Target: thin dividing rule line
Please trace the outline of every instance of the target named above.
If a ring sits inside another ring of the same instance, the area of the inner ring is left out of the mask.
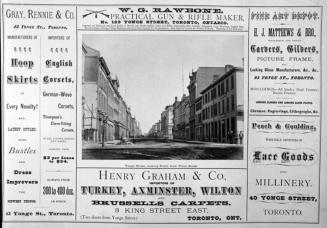
[[[41,204],[41,200],[42,184],[42,178],[41,174],[42,168],[41,170],[42,159],[41,148],[42,150],[41,141],[42,136],[41,131],[41,104],[41,84],[39,79],[39,82],[39,117],[39,153],[40,159],[39,157],[40,162],[39,167],[39,179],[40,183],[39,198],[39,204]],[[41,34],[39,37],[40,41],[39,50],[40,62],[39,60],[40,65],[39,74],[39,78],[41,78],[41,67],[42,69],[41,60],[42,60],[41,49],[42,44],[41,39]]]

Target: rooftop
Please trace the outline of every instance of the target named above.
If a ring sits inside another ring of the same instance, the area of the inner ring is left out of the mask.
[[[84,48],[86,52],[86,54],[84,55],[89,56],[98,56],[99,58],[100,54],[100,51],[99,51],[88,46],[84,43],[82,43],[82,48]]]
[[[208,86],[203,90],[202,89],[201,94],[205,93],[207,91],[211,88],[218,84],[221,81],[229,75],[235,71],[244,71],[244,68],[238,67],[233,67],[235,66],[231,67],[228,71],[223,74],[215,81]]]

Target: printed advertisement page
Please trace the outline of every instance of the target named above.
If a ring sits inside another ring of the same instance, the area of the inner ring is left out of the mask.
[[[2,225],[6,227],[87,227],[91,226],[136,227],[190,227],[276,227],[327,227],[326,164],[325,79],[326,66],[326,1],[202,1],[157,1],[71,1],[6,0],[1,2],[1,44],[2,184]]]

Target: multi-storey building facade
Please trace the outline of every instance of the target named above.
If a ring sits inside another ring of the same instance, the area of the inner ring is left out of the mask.
[[[132,127],[131,130],[131,134],[132,138],[135,138],[136,137],[137,129],[136,131],[137,125],[135,117],[132,117],[131,122]]]
[[[161,125],[160,127],[161,121],[159,121],[157,122],[156,123],[152,125],[151,129],[149,131],[148,135],[149,137],[153,137],[155,138],[160,137]]]
[[[132,137],[132,115],[130,111],[130,107],[128,107],[127,112],[127,126],[128,130],[127,135],[128,133],[128,138]]]
[[[222,74],[224,73],[224,67],[199,67],[197,71],[191,73],[189,77],[190,81],[189,85],[188,86],[190,101],[190,116],[189,120],[190,138],[191,140],[195,140],[196,118],[196,110],[195,103],[197,99],[201,96],[200,92],[213,82],[215,78],[217,78]]]
[[[177,116],[178,108],[180,104],[180,100],[179,102],[177,97],[176,95],[175,100],[172,106],[173,106],[173,128],[172,130],[173,138],[176,138],[177,134],[177,123],[176,125],[177,120]]]
[[[141,126],[140,128],[140,124],[138,121],[136,124],[135,137],[138,137],[143,136],[142,133]]]
[[[127,113],[127,107],[126,102],[122,99],[120,99],[119,106],[119,118],[117,122],[116,123],[117,131],[119,135],[120,138],[124,137],[128,137]]]
[[[101,56],[99,51],[88,46],[83,43],[82,48],[83,57],[82,62],[83,69],[82,72],[82,110],[83,108],[82,117],[82,129],[83,140],[89,142],[96,142],[109,141],[123,137],[129,137],[128,131],[132,130],[128,128],[128,116],[130,112],[127,108],[127,105],[119,92],[119,82],[117,76],[114,80],[111,76],[111,73],[104,58]],[[134,126],[130,123],[130,127]],[[135,129],[140,128],[135,126]]]
[[[148,134],[158,137],[162,137],[171,138],[171,128],[173,139],[180,139],[217,142],[224,143],[242,143],[244,132],[244,73],[243,68],[235,67],[231,65],[227,65],[224,67],[201,67],[190,75],[190,83],[188,87],[190,95],[188,96],[183,95],[181,101],[178,101],[176,96],[174,104],[167,106],[161,114],[161,128],[158,127],[157,123],[153,125]]]
[[[195,109],[196,91],[196,72],[192,72],[189,77],[190,81],[190,82],[187,88],[188,88],[189,94],[189,105],[190,109],[189,122],[190,136],[190,140],[194,140],[195,138]]]
[[[173,106],[174,107],[173,111],[174,119],[173,117],[174,122],[173,133],[173,138],[176,139],[188,139],[188,133],[186,132],[187,128],[186,129],[189,120],[187,119],[186,112],[189,111],[187,107],[189,104],[189,97],[185,95],[183,95],[180,102],[175,102]]]
[[[201,96],[197,98],[195,102],[195,140],[199,141],[203,140],[203,134],[202,117],[202,96]]]
[[[161,114],[161,131],[162,137],[170,139],[174,138],[173,137],[172,128],[173,130],[173,106],[171,105],[167,105],[165,109]]]
[[[104,140],[112,140],[113,134],[113,123],[112,108],[110,104],[111,95],[109,91],[113,89],[110,83],[110,71],[104,59],[100,56],[100,52],[83,44],[82,46],[83,56],[83,67],[84,65],[82,76],[83,97],[82,99],[83,111],[82,116],[83,114],[83,139],[86,141],[96,142]],[[106,119],[106,121],[102,120]]]
[[[203,131],[203,139],[206,141],[210,141],[226,143],[240,143],[242,140],[244,128],[244,73],[243,68],[234,67],[230,65],[226,65],[224,74],[222,75],[215,81],[208,86],[201,92],[202,96],[202,107],[201,112]]]
[[[185,139],[188,140],[190,139],[190,128],[189,124],[190,118],[190,106],[189,97],[188,95],[188,99],[185,105]]]
[[[156,133],[157,137],[162,137],[161,122],[161,120],[160,120],[156,123],[157,127],[156,126],[157,132]]]

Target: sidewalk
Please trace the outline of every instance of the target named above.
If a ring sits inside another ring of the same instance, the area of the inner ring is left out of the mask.
[[[194,141],[179,139],[170,139],[167,141],[179,142],[183,143],[198,144],[204,144],[208,142],[200,141]]]
[[[215,142],[199,141],[195,141],[179,139],[171,139],[168,141],[183,143],[193,144],[197,144],[207,146],[220,146],[218,147],[224,146],[241,147],[244,145],[242,144],[237,144],[221,143]]]
[[[102,142],[83,142],[83,146],[82,147],[87,149],[90,148],[102,148]],[[105,147],[110,146],[118,145],[120,142],[120,140],[114,140],[110,141],[106,141],[105,143]]]

